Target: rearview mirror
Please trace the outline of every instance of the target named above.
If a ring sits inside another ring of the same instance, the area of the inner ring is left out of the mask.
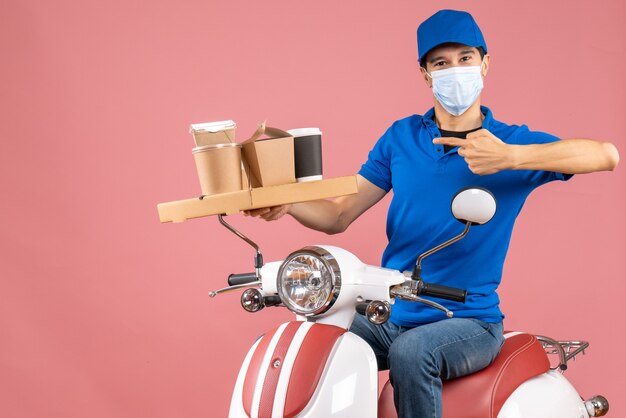
[[[451,211],[455,218],[463,223],[469,222],[480,225],[487,223],[492,219],[496,211],[496,200],[492,193],[485,189],[477,187],[471,187],[459,191],[453,198],[451,206]]]

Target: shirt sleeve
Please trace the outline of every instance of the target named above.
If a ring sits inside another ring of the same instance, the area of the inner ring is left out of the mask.
[[[526,125],[522,125],[519,129],[516,138],[516,143],[519,145],[544,144],[555,142],[561,139],[548,133],[537,131],[531,131]],[[574,175],[555,172],[539,170],[529,170],[529,175],[531,183],[536,187],[555,180],[567,181]]]
[[[385,133],[377,142],[372,150],[369,152],[367,161],[362,166],[358,174],[362,176],[378,187],[388,192],[392,188],[391,165],[391,152],[390,148],[393,125]]]

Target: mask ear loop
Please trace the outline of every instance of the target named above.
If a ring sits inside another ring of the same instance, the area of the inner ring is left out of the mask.
[[[426,75],[431,78],[431,80],[433,79],[431,74],[427,71],[425,67],[421,67],[419,68],[423,68]]]
[[[483,56],[481,62],[480,69],[480,73],[482,77],[482,75],[483,67],[484,61],[485,63],[484,58],[486,56]]]

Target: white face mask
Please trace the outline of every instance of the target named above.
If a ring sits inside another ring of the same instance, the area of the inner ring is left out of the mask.
[[[462,114],[476,101],[483,87],[483,82],[481,73],[482,67],[482,62],[480,66],[467,66],[453,67],[441,70],[433,71],[431,74],[427,73],[432,79],[432,89],[434,95],[445,110],[454,116],[458,116]]]

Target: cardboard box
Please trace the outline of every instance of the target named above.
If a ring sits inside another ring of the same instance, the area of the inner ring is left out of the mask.
[[[252,137],[242,143],[243,147],[242,155],[249,179],[250,187],[254,188],[281,185],[295,183],[294,148],[293,137],[288,133],[276,128],[266,127],[263,121]]]
[[[275,206],[285,204],[322,199],[358,193],[356,176],[345,176],[331,179],[301,183],[294,183],[253,189],[204,197],[203,199],[197,198],[157,204],[160,222],[181,222],[189,219],[220,214],[234,214],[244,210]]]
[[[209,145],[230,143],[235,142],[235,132],[236,126],[235,122],[231,120],[225,121],[211,122],[192,124],[190,127],[190,133],[193,135],[196,146],[200,146]]]

